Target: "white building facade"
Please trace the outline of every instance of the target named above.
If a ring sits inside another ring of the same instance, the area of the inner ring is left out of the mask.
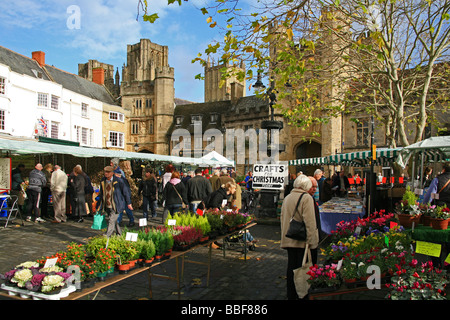
[[[45,64],[45,52],[33,52],[31,59],[0,46],[0,133],[23,138],[35,138],[39,136],[76,142],[83,146],[102,148],[103,129],[102,124],[102,112],[104,104],[109,105],[115,105],[115,101],[103,85],[97,84],[78,76]]]

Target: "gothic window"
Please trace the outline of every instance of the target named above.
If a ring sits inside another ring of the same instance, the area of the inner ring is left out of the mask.
[[[141,99],[137,99],[136,102],[136,109],[142,109],[142,100]]]
[[[369,120],[367,119],[360,119],[356,127],[356,132],[357,146],[369,146]]]
[[[149,134],[153,134],[154,133],[154,129],[153,120],[149,120]]]
[[[139,132],[139,122],[137,121],[131,121],[131,134],[138,134]]]
[[[152,100],[150,99],[146,99],[145,107],[148,109],[152,108]]]

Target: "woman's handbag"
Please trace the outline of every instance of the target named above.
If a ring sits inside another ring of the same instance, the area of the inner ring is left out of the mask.
[[[175,187],[175,185],[173,185],[173,187],[178,195],[182,203],[182,208],[183,210],[186,209],[186,205],[183,200],[181,196]]]
[[[97,213],[96,213],[93,218],[93,223],[91,227],[91,228],[95,230],[99,230],[103,229],[107,227],[107,222],[104,215]]]
[[[298,201],[290,222],[288,230],[286,234],[286,237],[296,240],[301,241],[305,241],[306,239],[306,226],[304,222],[302,221],[300,222],[293,219],[295,213],[298,209],[298,207],[302,198],[305,193],[303,193],[300,197]]]
[[[301,267],[293,270],[294,276],[294,281],[297,294],[300,299],[304,298],[308,293],[310,286],[307,280],[308,280],[310,276],[307,273],[312,265],[311,252],[307,243],[306,245],[302,265]],[[306,262],[306,258],[309,260]]]

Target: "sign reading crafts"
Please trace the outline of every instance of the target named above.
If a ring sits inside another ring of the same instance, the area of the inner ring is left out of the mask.
[[[285,184],[287,184],[288,174],[288,166],[284,164],[254,164],[253,171],[253,188],[258,189],[283,189]]]

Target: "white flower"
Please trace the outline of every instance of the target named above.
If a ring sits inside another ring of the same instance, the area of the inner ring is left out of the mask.
[[[366,265],[362,262],[361,261],[358,265],[358,267],[359,267]]]
[[[30,261],[26,261],[28,262],[24,262],[15,267],[17,269],[22,267],[25,268],[39,267],[39,263],[38,262]]]
[[[26,282],[32,279],[33,275],[31,270],[27,269],[23,269],[23,270],[16,271],[13,278],[11,280],[12,282],[17,283],[18,286],[20,287],[24,287]]]
[[[56,287],[65,285],[64,284],[64,278],[58,275],[49,275],[45,277],[44,278],[42,281],[42,285],[45,286],[51,286]]]

